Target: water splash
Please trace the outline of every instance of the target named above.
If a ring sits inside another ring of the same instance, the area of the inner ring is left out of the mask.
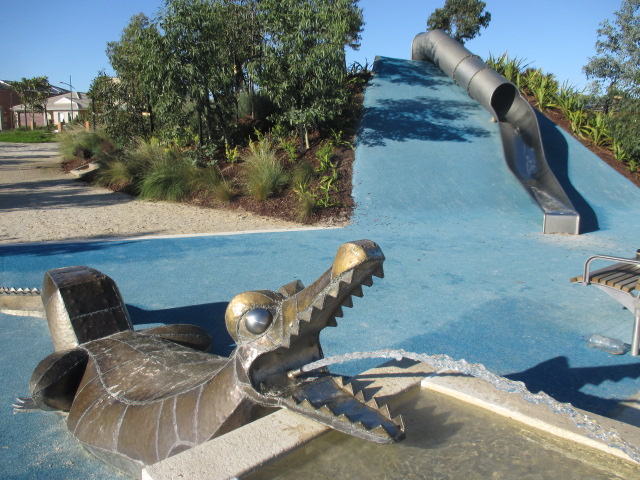
[[[491,372],[482,364],[472,364],[463,359],[455,360],[444,354],[432,355],[407,352],[401,349],[384,349],[370,352],[357,352],[325,358],[305,365],[298,370],[292,371],[289,375],[293,377],[334,364],[339,364],[355,360],[378,358],[390,358],[399,361],[404,358],[426,363],[438,370],[452,370],[485,380],[499,390],[520,395],[530,403],[545,405],[555,413],[567,416],[576,426],[585,430],[590,437],[604,441],[608,446],[619,449],[634,461],[640,463],[640,448],[627,442],[614,429],[610,430],[603,427],[594,419],[576,410],[571,404],[558,402],[542,391],[535,394],[529,391],[522,382],[513,381],[497,375]]]

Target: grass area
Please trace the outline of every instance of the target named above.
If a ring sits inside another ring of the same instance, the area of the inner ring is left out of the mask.
[[[55,141],[55,133],[40,129],[30,130],[17,129],[15,130],[0,131],[0,142],[23,143],[46,143]]]

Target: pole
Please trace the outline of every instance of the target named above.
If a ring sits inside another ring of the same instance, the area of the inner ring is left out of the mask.
[[[70,97],[70,118],[69,122],[70,124],[73,119],[73,88],[71,78],[71,74],[69,84],[71,90]]]

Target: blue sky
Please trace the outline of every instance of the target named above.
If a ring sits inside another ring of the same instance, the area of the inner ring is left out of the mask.
[[[71,82],[77,90],[86,91],[100,69],[111,70],[105,52],[107,42],[117,40],[133,14],[142,12],[151,17],[157,13],[164,0],[63,0],[53,3],[42,0],[3,0],[2,7],[4,48],[0,56],[0,80],[18,80],[23,77],[48,76],[50,83],[65,87],[60,82]],[[492,17],[489,27],[477,38],[467,43],[467,48],[484,58],[490,53],[498,55],[506,51],[511,55],[525,60],[533,66],[555,74],[560,79],[581,87],[588,83],[582,74],[582,67],[595,52],[598,25],[605,19],[613,19],[613,12],[619,9],[622,0],[485,0]],[[409,58],[411,42],[415,35],[425,30],[426,20],[432,11],[444,4],[444,0],[359,0],[366,21],[360,51],[348,53],[348,61],[372,62],[377,55],[401,58]]]

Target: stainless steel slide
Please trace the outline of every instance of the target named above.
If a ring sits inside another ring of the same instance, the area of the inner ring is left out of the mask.
[[[499,125],[507,164],[516,177],[542,210],[544,214],[543,233],[556,233],[579,234],[580,217],[561,185],[549,167],[544,152],[540,131],[535,112],[526,100],[521,97],[517,87],[488,66],[483,61],[441,30],[433,30],[416,36],[412,46],[412,60],[431,61],[448,75],[472,97],[494,116]]]

